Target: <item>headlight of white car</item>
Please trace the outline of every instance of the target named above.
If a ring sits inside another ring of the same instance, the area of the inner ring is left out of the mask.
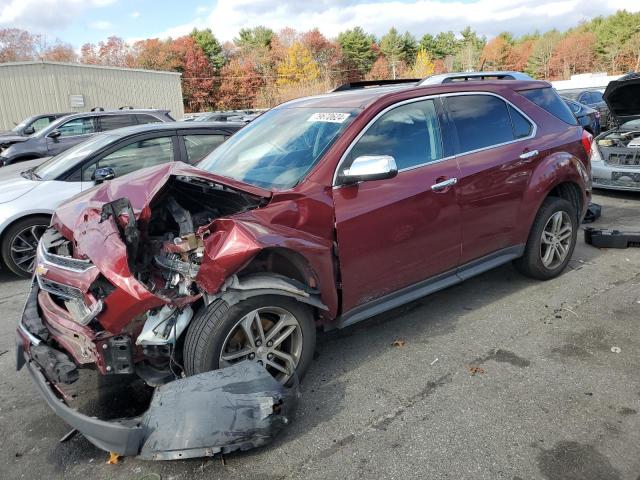
[[[596,142],[593,142],[592,145],[590,157],[590,161],[592,164],[595,163],[602,163],[603,159]]]

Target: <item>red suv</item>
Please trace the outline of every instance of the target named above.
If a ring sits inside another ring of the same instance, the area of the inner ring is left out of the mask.
[[[546,281],[564,271],[575,246],[578,227],[590,198],[589,134],[579,127],[569,109],[547,82],[503,80],[455,82],[432,86],[399,85],[356,89],[291,101],[263,114],[193,168],[185,164],[161,165],[96,187],[60,207],[39,246],[34,284],[19,327],[18,365],[26,364],[51,405],[68,421],[99,446],[123,453],[137,453],[143,440],[128,448],[106,438],[109,422],[91,431],[79,413],[60,412],[47,381],[61,394],[85,366],[105,375],[137,375],[153,387],[248,360],[260,364],[284,386],[306,372],[313,356],[317,327],[342,328],[449,286],[512,260],[523,274]]]

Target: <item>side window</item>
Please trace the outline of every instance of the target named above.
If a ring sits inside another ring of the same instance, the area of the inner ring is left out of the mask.
[[[82,176],[82,181],[90,181],[96,168],[112,167],[117,177],[118,177],[137,170],[169,162],[174,160],[174,153],[172,137],[162,137],[140,140],[126,145],[93,163],[83,167]]]
[[[399,170],[426,164],[442,158],[442,137],[438,118],[433,100],[424,100],[402,105],[387,112],[378,119],[364,134],[357,142],[351,150],[343,168],[347,168],[355,158],[365,155],[389,155],[394,157]]]
[[[94,123],[94,118],[90,117],[85,117],[81,118],[77,118],[69,121],[58,127],[57,130],[61,133],[61,137],[67,137],[88,134],[95,133],[96,131]]]
[[[603,96],[602,92],[592,91],[589,96],[590,102],[591,104],[602,102],[603,100]]]
[[[37,132],[49,125],[53,119],[52,117],[43,117],[34,121],[31,125],[35,131],[33,132]]]
[[[461,153],[467,152],[500,144],[514,140],[514,135],[506,102],[498,98],[490,95],[462,95],[458,96],[445,97],[445,101],[456,128]]]
[[[100,127],[100,131],[107,131],[129,126],[136,124],[135,115],[106,115],[99,117]]]
[[[520,91],[519,93],[535,104],[553,115],[559,119],[571,125],[577,125],[577,120],[569,108],[552,87],[546,87]]]
[[[191,164],[195,164],[205,156],[224,142],[227,137],[223,135],[194,134],[192,135],[184,135],[184,139],[187,155],[188,162]]]
[[[142,124],[153,123],[159,123],[160,121],[159,119],[151,115],[143,114],[140,114],[136,115],[138,123]]]
[[[525,138],[531,134],[533,129],[533,125],[518,111],[510,105],[508,105],[508,108],[512,123],[514,136],[516,139]]]

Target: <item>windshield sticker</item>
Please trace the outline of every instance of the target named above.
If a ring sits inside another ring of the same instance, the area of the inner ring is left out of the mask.
[[[338,123],[342,123],[351,115],[348,113],[341,113],[337,112],[333,113],[323,112],[318,112],[311,115],[307,121],[310,122],[321,122]]]

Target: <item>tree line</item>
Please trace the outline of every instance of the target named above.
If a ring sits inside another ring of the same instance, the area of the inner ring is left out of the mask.
[[[595,18],[563,32],[553,30],[517,36],[504,32],[489,40],[468,27],[459,32],[448,31],[416,37],[408,32],[401,33],[393,27],[379,39],[358,26],[342,32],[335,38],[329,39],[317,29],[301,32],[288,27],[277,32],[263,26],[241,29],[233,41],[221,43],[210,29],[194,30],[187,36],[163,39],[154,38],[128,43],[115,35],[97,43],[86,43],[77,54],[72,46],[58,40],[48,43],[40,36],[18,29],[0,29],[0,63],[39,59],[55,61],[182,72],[184,107],[189,111],[259,107],[268,107],[292,98],[326,91],[343,82],[365,79],[375,80],[391,78],[422,78],[435,73],[478,70],[513,70],[526,72],[536,78],[549,80],[566,79],[577,73],[600,71],[616,74],[640,70],[640,14],[622,10],[613,15]]]

